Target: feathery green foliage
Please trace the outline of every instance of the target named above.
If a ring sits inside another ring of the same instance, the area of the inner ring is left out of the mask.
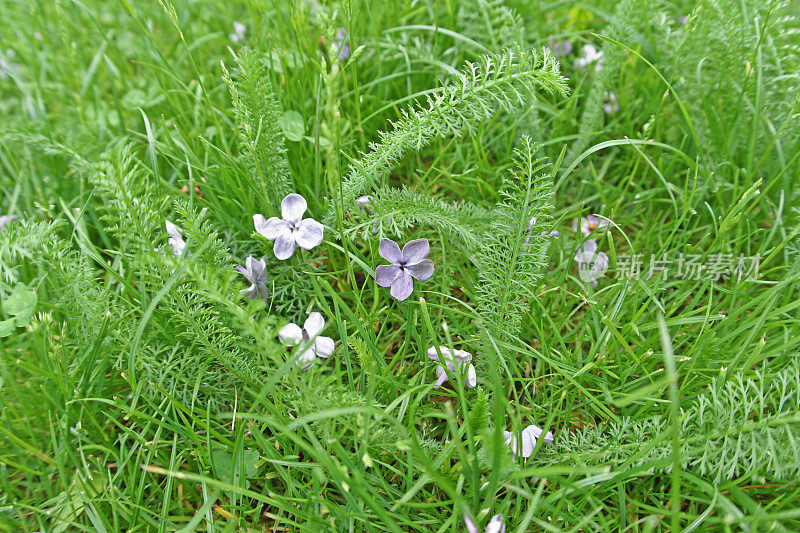
[[[266,71],[264,58],[256,51],[244,47],[235,54],[236,68],[231,75],[223,66],[224,79],[229,88],[236,121],[242,165],[240,180],[241,185],[249,185],[253,192],[263,196],[265,203],[276,210],[281,199],[291,191],[290,183],[291,179],[283,134],[279,121],[282,115],[279,104],[276,99]]]
[[[529,137],[523,137],[515,153],[515,170],[508,178],[506,187],[501,191],[504,200],[495,208],[495,215],[480,248],[475,254],[474,261],[478,270],[478,281],[475,286],[477,311],[485,327],[495,335],[507,334],[515,337],[518,331],[546,267],[546,254],[550,238],[548,234],[552,219],[552,168],[546,157],[538,154],[540,149]]]
[[[665,2],[658,0],[537,3],[532,0],[217,2],[38,2],[0,1],[0,386],[0,531],[462,531],[468,515],[482,532],[493,515],[502,514],[509,531],[799,531],[800,250],[798,96],[800,5],[784,0]],[[254,231],[254,213],[273,216],[286,193],[301,193],[308,205],[303,217],[325,221],[323,242],[279,261],[272,241]],[[403,243],[427,238],[435,270],[402,302],[374,282],[384,236]],[[609,269],[594,287],[582,280],[573,255],[589,239],[608,257]],[[554,434],[553,443],[539,437],[531,457],[512,456],[503,431],[518,435],[532,424]],[[468,351],[473,359],[436,386],[443,369],[427,352],[436,345]],[[266,298],[247,299],[246,257],[266,260]],[[312,311],[325,318],[319,337],[288,347]],[[604,63],[581,70],[575,60],[586,42],[603,47]],[[614,221],[609,229],[585,235],[577,218],[592,214]],[[757,275],[713,272],[757,257]],[[164,220],[178,226],[186,252],[175,256]],[[542,46],[565,38],[573,51],[557,58]],[[605,114],[601,105],[609,89],[618,96],[620,110]],[[296,360],[317,348],[314,365],[301,371]]]
[[[426,103],[403,111],[400,120],[394,122],[392,132],[382,132],[380,143],[371,143],[370,151],[351,165],[349,174],[343,183],[342,202],[346,209],[351,209],[358,195],[370,192],[408,151],[422,149],[434,139],[475,133],[479,124],[490,118],[499,110],[511,111],[524,104],[537,93],[566,95],[566,83],[560,72],[558,63],[547,49],[540,50],[508,49],[496,55],[484,55],[475,63],[468,63],[458,77],[440,90],[426,96]]]
[[[761,368],[750,379],[738,374],[726,380],[714,379],[709,386],[708,392],[698,397],[689,408],[682,411],[681,424],[682,463],[684,468],[688,468],[718,484],[723,481],[740,478],[773,482],[796,479],[800,472],[800,418],[798,414],[800,383],[800,366],[795,361],[779,371]],[[614,469],[645,469],[649,472],[670,470],[670,443],[662,437],[668,434],[668,421],[662,418],[637,420],[626,417],[606,426],[586,426],[577,432],[559,437],[557,444],[542,451],[543,460],[555,463],[573,462],[584,465],[609,465]]]

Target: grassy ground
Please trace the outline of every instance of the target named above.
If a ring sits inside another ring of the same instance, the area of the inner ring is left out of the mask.
[[[321,1],[31,2],[0,0],[0,215],[17,215],[0,232],[0,531],[463,531],[467,515],[483,528],[494,514],[502,514],[509,531],[800,531],[800,332],[798,71],[798,6],[790,2],[535,2],[528,0]],[[268,240],[254,233],[253,213],[273,216],[287,191],[305,196],[309,216],[326,224],[323,244],[279,262]],[[401,303],[373,280],[381,237],[429,240],[435,273]],[[310,310],[323,313],[334,354],[303,373],[276,334],[287,322],[302,324]],[[610,266],[594,287],[582,278],[573,256],[586,239],[572,222],[593,213],[612,221],[611,230],[590,234]],[[438,390],[431,345],[472,352],[478,387],[470,388],[458,371]],[[264,301],[243,299],[244,279],[232,268],[251,255],[268,259],[269,295]],[[500,72],[499,61],[565,38],[573,48],[556,70],[535,61]],[[553,443],[539,437],[531,457],[513,457],[502,431],[520,432],[531,423],[553,433]],[[191,253],[173,258],[163,220],[180,225]],[[576,66],[584,43],[604,51],[602,68]],[[465,63],[492,57],[487,79],[470,79]],[[338,60],[337,27],[346,31],[352,55]],[[373,194],[373,205],[359,210],[353,198]],[[611,90],[619,107],[605,113]],[[467,78],[466,91],[446,91]],[[543,166],[529,173],[531,158]]]

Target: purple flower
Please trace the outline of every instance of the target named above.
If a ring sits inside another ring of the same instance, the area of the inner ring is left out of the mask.
[[[607,219],[602,218],[595,215],[589,215],[581,218],[579,222],[577,218],[573,223],[573,230],[577,232],[578,230],[578,224],[580,224],[580,229],[583,236],[588,236],[594,232],[603,233],[609,229],[611,222]]]
[[[613,91],[605,91],[604,94],[605,102],[603,105],[603,109],[606,114],[612,114],[618,112],[620,109],[616,95]]]
[[[602,67],[604,61],[603,52],[599,50],[594,46],[590,44],[583,44],[582,49],[581,56],[577,59],[575,64],[577,68],[586,69],[591,63],[595,63],[595,72],[599,71]]]
[[[529,220],[527,235],[524,244],[527,245],[529,244],[529,240],[533,233],[533,228],[538,221],[538,217],[534,217]],[[539,233],[543,236],[548,236],[552,238],[556,238],[560,235],[559,231],[555,230],[548,232],[544,230]]]
[[[7,224],[19,218],[15,215],[1,215],[0,218],[0,231],[2,231]]]
[[[573,48],[571,43],[567,40],[560,40],[552,39],[548,46],[553,52],[556,57],[562,57],[570,54]]]
[[[242,23],[234,20],[233,25],[233,33],[229,34],[229,39],[234,43],[242,43],[245,39],[245,35],[247,30],[246,26]]]
[[[574,258],[578,265],[580,278],[584,281],[590,283],[592,287],[596,287],[598,283],[597,279],[603,277],[609,265],[609,257],[603,252],[597,252],[597,243],[593,240],[588,240],[583,243],[582,248],[577,251]]]
[[[323,241],[323,225],[311,218],[301,219],[307,208],[307,202],[301,195],[292,193],[286,196],[281,203],[281,212],[282,218],[272,217],[267,220],[261,213],[253,216],[255,230],[260,234],[274,243],[273,251],[279,260],[285,260],[293,255],[296,245],[308,250],[317,246]]]
[[[495,514],[487,524],[484,533],[505,533],[506,529],[506,525],[504,522],[504,518],[502,514]],[[466,515],[464,517],[465,523],[468,533],[480,533],[479,529],[473,521]],[[483,510],[488,512],[488,509]]]
[[[373,214],[372,207],[372,197],[368,195],[364,195],[359,197],[356,201],[358,205],[361,210],[365,215],[369,215]],[[378,221],[374,220],[372,224],[372,233],[375,234],[378,232]]]
[[[334,51],[338,51],[338,58],[340,61],[344,61],[348,59],[350,55],[351,51],[350,45],[347,39],[347,31],[344,27],[339,27],[336,31],[336,40],[334,44]]]
[[[542,437],[543,430],[537,426],[532,424],[523,429],[521,433],[521,446],[518,446],[517,437],[514,433],[508,431],[504,431],[505,441],[506,445],[510,447],[514,458],[519,453],[523,458],[527,458],[531,456],[536,446],[537,441],[541,436],[546,444],[554,441],[553,433],[549,431]]]
[[[165,220],[165,224],[166,230],[170,237],[168,241],[169,246],[171,247],[175,256],[182,256],[185,250],[186,244],[178,228],[170,220]]]
[[[410,241],[404,246],[402,252],[396,242],[390,239],[383,239],[379,246],[379,255],[392,264],[378,266],[375,271],[375,279],[377,284],[383,287],[391,287],[390,294],[398,300],[403,301],[413,292],[413,279],[424,281],[430,278],[434,271],[434,263],[426,258],[430,252],[428,239],[423,238]]]
[[[266,283],[268,277],[267,270],[267,264],[264,256],[258,261],[251,255],[246,258],[245,267],[237,265],[236,268],[251,284],[249,288],[241,290],[248,298],[255,299],[259,297],[266,302],[269,292]]]
[[[312,312],[304,323],[303,329],[291,322],[279,330],[278,335],[280,341],[285,345],[291,347],[301,344],[301,353],[296,362],[303,370],[309,370],[315,363],[317,357],[328,359],[335,349],[335,343],[330,337],[318,336],[326,324],[320,312]]]
[[[439,351],[434,347],[429,348],[427,353],[429,358],[439,363],[436,368],[437,379],[435,388],[439,388],[449,380],[448,369],[452,374],[458,371],[465,372],[465,385],[470,388],[474,388],[477,384],[477,378],[475,368],[470,362],[472,359],[472,355],[464,350],[451,350],[444,346],[439,346]]]

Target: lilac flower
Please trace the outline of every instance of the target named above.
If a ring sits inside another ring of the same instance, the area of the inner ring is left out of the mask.
[[[350,55],[351,51],[349,40],[347,40],[347,31],[344,27],[339,27],[336,31],[336,40],[334,44],[334,50],[338,52],[338,58],[340,61],[344,61],[348,59]]]
[[[229,36],[230,41],[237,44],[245,40],[245,36],[247,29],[245,25],[237,21],[233,21],[233,32]]]
[[[356,201],[359,207],[363,210],[367,210],[371,207],[372,197],[369,195],[364,195],[359,197]]]
[[[255,230],[264,237],[274,242],[274,254],[280,260],[285,260],[292,256],[296,245],[308,250],[317,246],[323,241],[323,225],[311,218],[301,219],[307,208],[307,202],[301,195],[292,193],[286,196],[281,203],[281,212],[282,218],[272,217],[267,220],[261,213],[253,216]]]
[[[436,368],[437,379],[435,388],[439,388],[449,380],[448,374],[448,370],[452,373],[459,371],[465,372],[465,385],[470,388],[474,388],[477,384],[477,378],[475,368],[470,362],[472,359],[472,355],[464,350],[451,350],[444,346],[439,346],[438,352],[436,347],[429,348],[427,353],[429,358],[439,363]]]
[[[577,59],[575,64],[577,68],[586,69],[591,63],[595,63],[595,72],[599,71],[602,67],[604,61],[603,52],[598,50],[597,48],[590,44],[584,44],[582,47],[582,51],[581,56]]]
[[[606,114],[612,114],[618,112],[620,109],[616,95],[613,91],[605,91],[604,94],[605,102],[603,105],[603,109]]]
[[[506,525],[502,514],[495,514],[487,524],[484,533],[505,533],[506,529]],[[464,517],[465,523],[468,533],[480,533],[480,531],[474,522],[466,515]],[[483,511],[489,511],[487,509]]]
[[[325,322],[320,312],[312,312],[304,323],[303,329],[291,322],[279,330],[278,335],[281,342],[289,348],[300,344],[301,353],[297,360],[297,364],[305,371],[313,367],[317,357],[326,359],[333,353],[335,346],[333,339],[318,335],[325,327]]]
[[[0,215],[0,231],[2,231],[7,224],[19,218],[15,215]]]
[[[185,250],[186,244],[178,228],[170,220],[165,220],[165,224],[166,230],[170,237],[168,241],[169,246],[171,247],[175,256],[182,256]]]
[[[251,255],[246,258],[245,267],[237,265],[236,268],[251,284],[249,288],[241,290],[248,298],[255,299],[259,297],[266,302],[269,292],[266,283],[268,277],[267,270],[267,264],[264,256],[258,261]]]
[[[588,236],[594,232],[603,233],[607,231],[611,224],[609,220],[593,215],[589,215],[581,218],[579,223],[577,218],[573,223],[573,229],[576,233],[578,230],[578,225],[580,222],[580,229],[583,236]]]
[[[553,433],[549,431],[542,437],[543,430],[535,425],[529,425],[521,431],[521,448],[517,442],[517,436],[513,433],[508,431],[504,431],[505,441],[506,445],[510,447],[515,459],[518,452],[523,458],[527,458],[531,456],[536,446],[537,441],[541,436],[546,444],[554,441]]]
[[[529,220],[527,235],[524,244],[527,245],[529,244],[529,240],[533,233],[533,228],[538,221],[538,217],[534,217]],[[543,236],[548,236],[552,238],[556,238],[560,235],[559,231],[555,230],[548,232],[544,230],[539,233]]]
[[[551,49],[556,57],[562,57],[570,54],[573,48],[571,43],[567,40],[560,40],[552,39],[549,43],[548,47]]]
[[[590,283],[592,287],[596,287],[598,283],[597,279],[602,278],[608,268],[609,260],[608,256],[603,252],[597,252],[597,243],[593,240],[588,240],[583,243],[582,248],[578,250],[574,257],[575,260],[578,264],[580,278],[584,281]]]
[[[383,287],[391,287],[390,294],[398,300],[403,301],[413,292],[413,279],[424,281],[430,278],[434,271],[434,264],[431,260],[426,258],[430,252],[428,239],[422,238],[410,241],[404,246],[402,252],[396,242],[390,239],[383,239],[379,246],[379,254],[392,264],[378,266],[375,271],[375,279],[377,284]]]
[[[361,210],[365,215],[369,215],[373,214],[372,207],[372,197],[368,195],[364,195],[359,197],[356,201],[358,205]],[[372,232],[373,234],[377,233],[378,229],[378,221],[374,220],[372,224]]]

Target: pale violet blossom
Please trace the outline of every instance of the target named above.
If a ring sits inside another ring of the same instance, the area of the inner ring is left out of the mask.
[[[596,287],[598,283],[597,280],[603,277],[608,268],[609,262],[608,256],[603,252],[597,251],[597,243],[593,240],[587,240],[577,252],[574,257],[579,269],[579,277],[584,281],[590,283],[592,287]]]
[[[439,388],[449,380],[448,372],[453,373],[460,371],[464,373],[464,381],[466,386],[473,389],[477,384],[476,370],[470,362],[472,359],[472,354],[460,349],[451,350],[445,346],[439,346],[437,351],[437,347],[429,347],[427,354],[430,359],[438,362],[436,369],[437,379],[435,388]]]
[[[265,301],[267,300],[269,293],[266,283],[268,276],[266,259],[263,257],[258,261],[251,255],[246,258],[244,267],[237,265],[236,268],[251,284],[247,289],[242,289],[241,292],[251,299],[260,298]]]
[[[365,215],[373,215],[372,202],[372,197],[369,195],[363,195],[356,200],[357,204],[361,210]],[[378,221],[374,220],[372,224],[372,232],[373,234],[377,233],[378,229]]]
[[[605,91],[604,94],[605,102],[602,107],[606,114],[612,114],[617,113],[620,109],[617,98],[616,94],[612,91]]]
[[[351,53],[351,49],[346,29],[340,26],[336,31],[336,39],[334,45],[334,49],[337,53],[338,58],[340,61],[344,61],[348,59]]]
[[[528,227],[527,235],[524,243],[528,246],[530,237],[533,235],[533,227],[538,223],[538,217],[534,217],[529,220]],[[544,230],[540,232],[540,235],[555,238],[559,236],[560,232],[556,230],[548,231]]]
[[[484,530],[484,533],[506,533],[506,525],[502,514],[495,514],[487,524]],[[474,522],[465,514],[464,519],[468,533],[480,533],[480,530]],[[488,508],[483,511],[488,513]]]
[[[377,266],[375,272],[375,279],[377,284],[383,287],[391,287],[390,294],[398,300],[403,301],[413,292],[413,279],[424,281],[430,278],[434,271],[434,263],[427,257],[430,252],[430,247],[427,239],[422,238],[410,241],[404,246],[402,252],[396,242],[390,239],[383,239],[379,246],[379,254],[392,264]]]
[[[372,197],[369,195],[364,195],[359,197],[356,201],[358,206],[363,210],[365,209],[369,209],[371,207]]]
[[[567,40],[562,40],[552,39],[549,43],[548,47],[552,50],[554,55],[557,57],[562,57],[570,54],[573,48],[572,44]]]
[[[274,242],[274,252],[277,259],[282,260],[287,259],[293,255],[296,245],[308,250],[318,246],[323,240],[323,225],[312,218],[301,219],[307,208],[307,202],[301,195],[293,193],[286,196],[281,203],[281,214],[282,218],[274,217],[267,219],[259,213],[253,216],[255,230],[261,235]]]
[[[17,215],[0,215],[0,231],[2,231],[7,224],[17,219]]]
[[[170,237],[168,241],[169,246],[171,247],[175,256],[182,256],[185,250],[186,244],[183,237],[175,224],[168,220],[165,220],[165,224],[166,230]]]
[[[308,370],[314,366],[317,357],[327,359],[333,352],[335,348],[335,342],[329,337],[318,335],[324,328],[325,322],[320,312],[311,312],[304,323],[303,328],[293,323],[289,323],[279,330],[278,337],[283,344],[289,347],[300,345],[300,354],[297,359],[296,363],[303,370]]]
[[[583,44],[580,57],[576,60],[575,64],[577,68],[586,69],[590,64],[595,63],[594,71],[598,71],[602,68],[604,60],[603,52],[590,44]]]
[[[230,41],[237,44],[243,42],[245,39],[245,35],[247,30],[246,26],[242,23],[234,20],[233,25],[233,32],[229,36]]]
[[[583,236],[588,236],[594,232],[600,233],[604,233],[610,228],[611,222],[607,219],[602,218],[595,215],[589,215],[575,220],[573,223],[573,230],[577,232],[580,224],[580,230]]]
[[[543,430],[538,426],[531,424],[522,430],[521,435],[521,445],[518,444],[517,435],[512,432],[504,431],[505,441],[506,445],[510,447],[514,458],[519,454],[524,458],[528,458],[532,455],[537,443],[538,438],[542,438],[545,443],[549,443],[554,441],[553,433],[549,431],[542,437]]]

